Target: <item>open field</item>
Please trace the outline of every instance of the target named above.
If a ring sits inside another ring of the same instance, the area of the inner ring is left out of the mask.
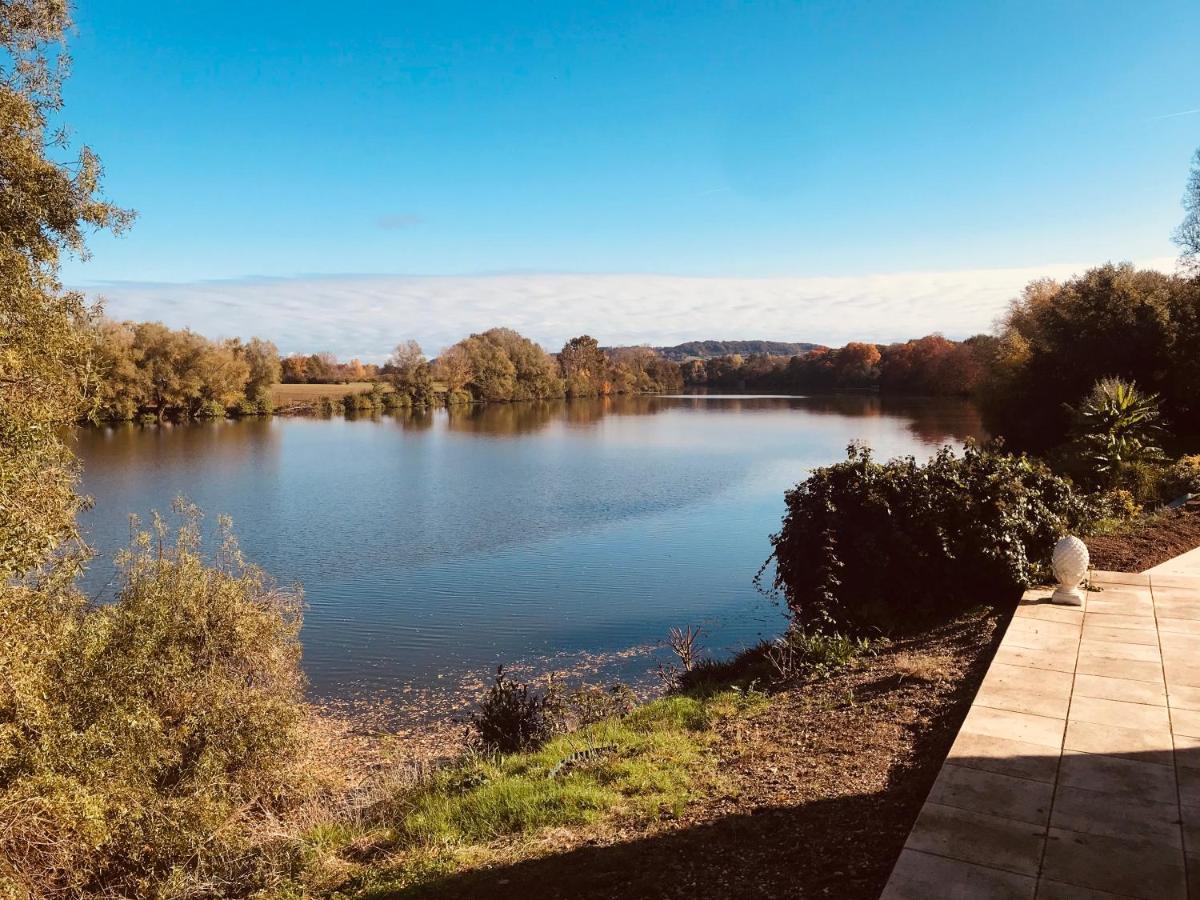
[[[370,390],[373,382],[353,382],[341,384],[277,384],[272,387],[272,399],[275,405],[315,400],[320,397],[339,399],[351,393],[362,393]]]

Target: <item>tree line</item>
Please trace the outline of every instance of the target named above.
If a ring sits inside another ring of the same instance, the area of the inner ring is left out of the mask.
[[[729,390],[786,392],[856,390],[876,390],[903,394],[968,396],[976,392],[996,339],[984,334],[957,342],[935,334],[901,343],[882,345],[853,341],[840,348],[817,346],[802,355],[785,356],[732,354],[703,360],[696,359],[680,364],[684,385]]]

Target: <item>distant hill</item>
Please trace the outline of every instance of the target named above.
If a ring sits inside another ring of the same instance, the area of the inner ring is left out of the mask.
[[[806,353],[821,345],[805,342],[787,342],[760,340],[723,341],[715,340],[685,342],[671,347],[658,347],[654,348],[659,354],[668,359],[679,362],[697,358],[706,359],[735,354],[746,356],[754,354],[766,354],[778,356],[792,356]]]

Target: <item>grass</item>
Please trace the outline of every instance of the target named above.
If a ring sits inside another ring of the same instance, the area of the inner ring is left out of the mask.
[[[732,717],[751,715],[767,703],[763,693],[728,690],[705,696],[672,696],[646,705],[625,716],[606,719],[569,734],[559,735],[536,751],[497,757],[475,755],[412,786],[382,797],[368,811],[350,822],[317,824],[303,836],[298,853],[304,871],[295,888],[327,890],[338,880],[344,896],[378,897],[486,863],[498,853],[528,855],[536,838],[557,828],[602,827],[610,821],[639,822],[678,815],[690,800],[713,791],[722,782],[711,750],[717,724]],[[564,759],[578,762],[564,767]]]
[[[321,397],[339,399],[351,393],[363,393],[369,391],[374,383],[370,382],[352,382],[344,384],[277,384],[273,386],[271,394],[273,402],[277,407],[288,403],[311,401]]]

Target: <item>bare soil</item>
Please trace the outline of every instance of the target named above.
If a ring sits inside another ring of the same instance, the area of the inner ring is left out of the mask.
[[[1200,546],[1200,500],[1193,500],[1181,509],[1158,514],[1132,526],[1129,530],[1116,534],[1091,537],[1086,539],[1092,566],[1102,570],[1137,573],[1158,565],[1176,556]]]
[[[782,686],[762,713],[725,724],[719,752],[725,787],[722,794],[696,802],[677,818],[666,812],[654,823],[619,823],[601,830],[568,831],[513,846],[513,859],[390,895],[398,897],[579,898],[762,898],[807,897],[872,898],[879,894],[992,657],[1003,616],[981,609],[939,629],[895,643],[827,681]]]

